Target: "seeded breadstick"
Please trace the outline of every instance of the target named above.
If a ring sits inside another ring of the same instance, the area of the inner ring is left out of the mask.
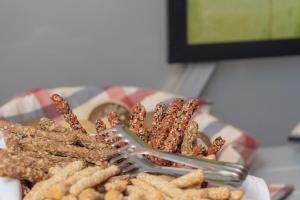
[[[108,120],[112,127],[117,125],[121,125],[122,123],[120,119],[120,118],[119,114],[113,111],[111,111],[108,116]]]
[[[172,181],[170,182],[172,183],[178,187],[181,188],[187,188],[196,185],[200,185],[204,180],[204,175],[202,170],[200,169],[196,169],[198,170],[194,170],[187,174],[179,177],[175,179]]]
[[[69,164],[58,173],[53,176],[50,178],[44,181],[40,184],[38,184],[34,186],[32,191],[26,196],[25,196],[24,200],[42,200],[44,197],[44,192],[53,185],[54,185],[64,180],[69,176],[77,171],[78,171],[85,167],[85,163],[81,161],[75,161]],[[37,187],[35,190],[33,189],[36,187]]]
[[[103,198],[103,196],[99,193],[93,189],[91,188],[90,188],[83,190],[79,195],[79,200],[102,200]]]
[[[197,122],[193,121],[191,121],[188,126],[184,133],[183,141],[181,145],[181,153],[184,155],[188,156],[192,156],[193,154],[193,150],[194,146],[197,136],[198,130],[198,126]]]
[[[71,185],[75,184],[77,181],[83,178],[87,177],[91,175],[98,170],[102,168],[96,167],[88,167],[78,172],[77,172],[70,176],[65,180],[48,188],[45,192],[44,194],[45,196],[46,197],[50,199],[60,199],[64,196],[65,196],[69,189]]]
[[[107,128],[106,127],[106,126],[104,122],[102,121],[104,120],[98,119],[97,119],[95,123],[96,125],[96,129],[97,133],[99,133]]]
[[[213,142],[211,146],[208,149],[208,155],[215,154],[219,151],[220,151],[224,144],[225,144],[225,140],[221,137],[217,137]]]
[[[164,114],[165,104],[161,102],[156,105],[156,108],[153,117],[152,126],[150,130],[149,141],[150,139],[149,143],[151,143],[152,139],[154,139],[158,133],[158,131],[162,126],[162,121],[164,117]]]
[[[193,149],[193,156],[196,157],[200,158],[206,156],[207,156],[207,149],[202,145],[196,145]]]
[[[161,192],[157,189],[148,183],[137,179],[132,179],[131,181],[133,184],[134,185],[141,188],[147,195],[146,199],[165,200],[164,199],[164,198]]]
[[[58,123],[51,119],[43,117],[43,118],[40,119],[39,124],[41,130],[52,132],[56,132],[63,133],[71,130],[67,128]]]
[[[116,166],[111,166],[107,168],[102,170],[99,170],[90,176],[85,178],[81,179],[74,184],[70,189],[70,193],[76,196],[77,195],[83,190],[87,188],[93,187],[105,181],[112,176],[113,176],[119,173],[120,171],[120,169]]]
[[[144,181],[150,184],[159,190],[163,192],[169,196],[173,198],[179,197],[182,194],[183,190],[179,189],[176,185],[165,180],[156,176],[145,173],[140,173],[139,175],[138,173],[137,179]]]
[[[188,101],[182,106],[182,108],[178,113],[177,117],[178,116],[175,120],[175,122],[167,138],[164,142],[164,150],[170,152],[176,152],[178,149],[180,144],[181,144],[183,137],[184,131],[188,125],[189,122],[195,110],[199,107],[200,103],[199,99],[192,99]]]
[[[154,148],[163,149],[163,143],[164,141],[167,137],[177,115],[177,113],[182,107],[184,101],[182,100],[184,99],[176,98],[168,106],[166,114],[161,123],[161,127],[157,132],[150,142],[151,146]]]
[[[104,200],[123,200],[124,196],[123,195],[120,191],[114,190],[108,190],[104,197]]]
[[[10,141],[6,143],[8,148],[20,151],[32,151],[34,152],[39,151],[43,151],[53,155],[56,155],[68,157],[82,159],[92,163],[95,163],[103,161],[106,159],[104,155],[106,153],[110,151],[106,149],[100,150],[86,149],[88,148],[72,145],[70,145],[50,140],[41,140],[38,138],[26,138],[18,140],[14,138],[14,142]],[[13,137],[9,137],[10,139]]]
[[[226,187],[218,187],[216,188],[207,188],[208,192],[208,195],[210,199],[223,200],[225,200],[229,198],[230,196],[230,190]]]
[[[132,109],[132,113],[129,125],[130,130],[131,130],[134,132],[145,141],[147,142],[148,138],[148,133],[145,128],[145,124],[144,123],[146,115],[146,111],[144,106],[140,104],[136,104]]]
[[[105,184],[104,186],[107,191],[111,190],[115,190],[121,192],[125,191],[128,184],[128,181],[122,180],[115,180],[117,181],[110,182]]]
[[[78,120],[76,116],[72,111],[68,103],[64,98],[57,94],[53,94],[51,97],[51,98],[57,109],[64,117],[64,118],[73,130],[77,131],[77,130],[83,133],[87,133]]]
[[[229,200],[241,200],[243,198],[244,192],[240,190],[234,190],[230,191],[230,196]]]
[[[3,120],[0,120],[0,131],[11,132],[16,133],[19,137],[28,136],[32,136],[36,134],[37,128],[30,126],[24,126],[18,123],[11,122]]]

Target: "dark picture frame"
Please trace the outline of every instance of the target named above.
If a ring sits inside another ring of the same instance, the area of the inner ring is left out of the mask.
[[[171,63],[204,62],[205,61],[215,61],[231,59],[249,58],[258,57],[267,57],[276,56],[295,55],[300,54],[300,39],[292,39],[244,42],[237,42],[217,44],[212,44],[190,45],[187,42],[187,0],[168,0],[168,42],[169,40],[168,49],[168,61]]]

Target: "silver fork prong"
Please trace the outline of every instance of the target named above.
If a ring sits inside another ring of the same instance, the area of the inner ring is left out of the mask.
[[[124,168],[123,168],[122,172],[125,173],[127,173],[139,168],[140,167],[135,164],[132,164],[128,166]]]
[[[128,159],[126,158],[128,157],[121,154],[119,154],[119,155],[115,157],[110,160],[110,163],[114,164],[124,159]]]
[[[128,143],[128,140],[127,140],[123,138],[119,140],[112,144],[110,144],[114,147],[116,147],[122,144],[127,143]]]
[[[105,137],[105,141],[109,141],[119,137],[119,138],[123,138],[122,134],[118,133],[115,133],[110,136],[106,138]]]

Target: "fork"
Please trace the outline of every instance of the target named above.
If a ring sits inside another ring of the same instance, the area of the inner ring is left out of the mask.
[[[207,181],[213,183],[229,185],[235,187],[240,186],[246,178],[248,174],[248,169],[244,165],[220,161],[189,157],[177,154],[164,152],[152,148],[135,134],[130,131],[126,126],[119,125],[109,129],[104,130],[99,134],[105,134],[108,130],[114,133],[105,139],[107,141],[113,141],[112,146],[116,148],[116,150],[106,155],[112,159],[109,161],[122,167],[124,172],[135,170],[139,172],[140,171],[156,173],[165,173],[171,175],[183,175],[196,168],[203,170]],[[162,159],[171,161],[177,163],[183,164],[190,168],[164,167],[157,166],[140,155],[150,155]]]

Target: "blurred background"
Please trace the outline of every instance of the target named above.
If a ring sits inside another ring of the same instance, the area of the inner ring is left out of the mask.
[[[265,58],[227,60],[208,63],[215,66],[207,83],[203,89],[196,82],[183,90],[176,86],[178,82],[186,72],[187,66],[180,64],[167,64],[167,2],[163,0],[128,0],[124,1],[114,0],[85,0],[42,1],[32,0],[23,1],[7,0],[0,0],[0,69],[0,100],[2,104],[18,93],[30,88],[85,85],[130,85],[160,89],[184,95],[198,95],[213,100],[212,113],[227,122],[242,128],[256,136],[263,146],[286,145],[289,132],[300,119],[300,94],[298,90],[300,83],[300,56],[292,56]],[[207,62],[189,66],[189,70],[195,67],[200,68]],[[189,94],[189,89],[198,92]]]

